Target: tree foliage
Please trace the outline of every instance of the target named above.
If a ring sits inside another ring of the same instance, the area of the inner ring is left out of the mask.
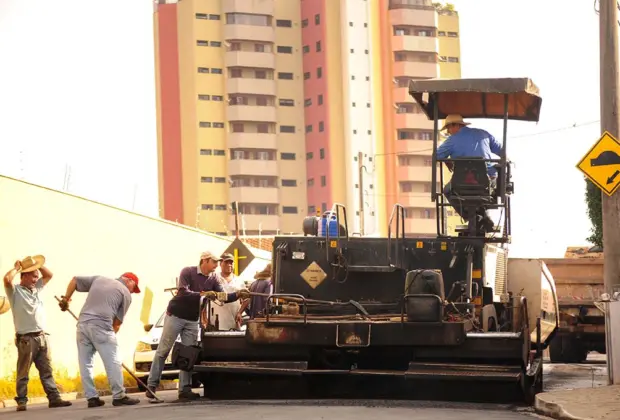
[[[599,247],[603,248],[603,228],[602,205],[602,191],[588,179],[586,179],[586,194],[587,214],[592,224],[591,231],[591,236],[587,238],[588,241]]]

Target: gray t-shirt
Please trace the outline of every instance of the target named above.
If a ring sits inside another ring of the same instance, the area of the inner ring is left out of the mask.
[[[13,284],[12,287],[5,287],[5,291],[12,309],[16,334],[24,334],[40,332],[45,330],[45,315],[42,301],[40,296],[44,289],[43,279],[41,277],[36,283],[32,290],[18,284]]]
[[[127,312],[132,301],[132,298],[128,288],[118,279],[113,279],[101,276],[76,276],[77,292],[88,292],[88,295],[80,313],[78,323],[86,323],[93,324],[104,330],[113,331],[113,319],[117,318],[122,322]]]

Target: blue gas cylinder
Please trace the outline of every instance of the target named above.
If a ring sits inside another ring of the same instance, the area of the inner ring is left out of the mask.
[[[336,212],[328,211],[323,214],[319,223],[318,236],[321,237],[326,237],[329,228],[329,237],[337,237],[339,232],[337,219]]]

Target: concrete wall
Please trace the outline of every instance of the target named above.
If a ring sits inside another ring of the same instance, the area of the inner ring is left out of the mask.
[[[176,285],[176,278],[184,266],[197,264],[201,252],[207,250],[220,254],[229,246],[230,240],[169,222],[144,216],[10,178],[0,176],[0,271],[2,276],[12,268],[14,261],[28,255],[43,254],[47,260],[46,264],[55,275],[45,290],[44,302],[55,368],[67,369],[70,375],[78,371],[75,337],[75,322],[69,314],[60,311],[54,296],[62,296],[72,276],[97,274],[116,277],[127,270],[138,274],[143,293],[135,295],[126,320],[119,333],[120,352],[126,365],[131,366],[133,351],[139,338],[144,334],[143,324],[156,321],[169,300],[170,294],[162,290]],[[0,315],[0,378],[9,375],[15,370],[16,356],[12,311]],[[256,257],[244,274],[253,274],[270,261],[271,252],[251,249]],[[75,293],[71,308],[78,314],[85,298],[85,294]],[[103,372],[102,363],[98,359],[95,366],[96,373]]]

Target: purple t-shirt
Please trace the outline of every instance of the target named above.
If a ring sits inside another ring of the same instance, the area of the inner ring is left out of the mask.
[[[204,291],[225,292],[225,291],[219,281],[219,277],[217,273],[213,272],[207,275],[200,272],[197,266],[192,266],[183,268],[180,274],[178,282],[178,292],[180,293],[197,294]],[[236,293],[229,293],[227,296],[227,301],[230,302],[237,300],[238,298]]]
[[[249,315],[252,320],[259,315],[263,315],[265,309],[267,305],[267,297],[257,296],[252,296],[249,306]],[[266,294],[270,294],[271,292],[272,283],[271,280],[262,279],[260,280],[255,280],[249,288],[250,292]]]

